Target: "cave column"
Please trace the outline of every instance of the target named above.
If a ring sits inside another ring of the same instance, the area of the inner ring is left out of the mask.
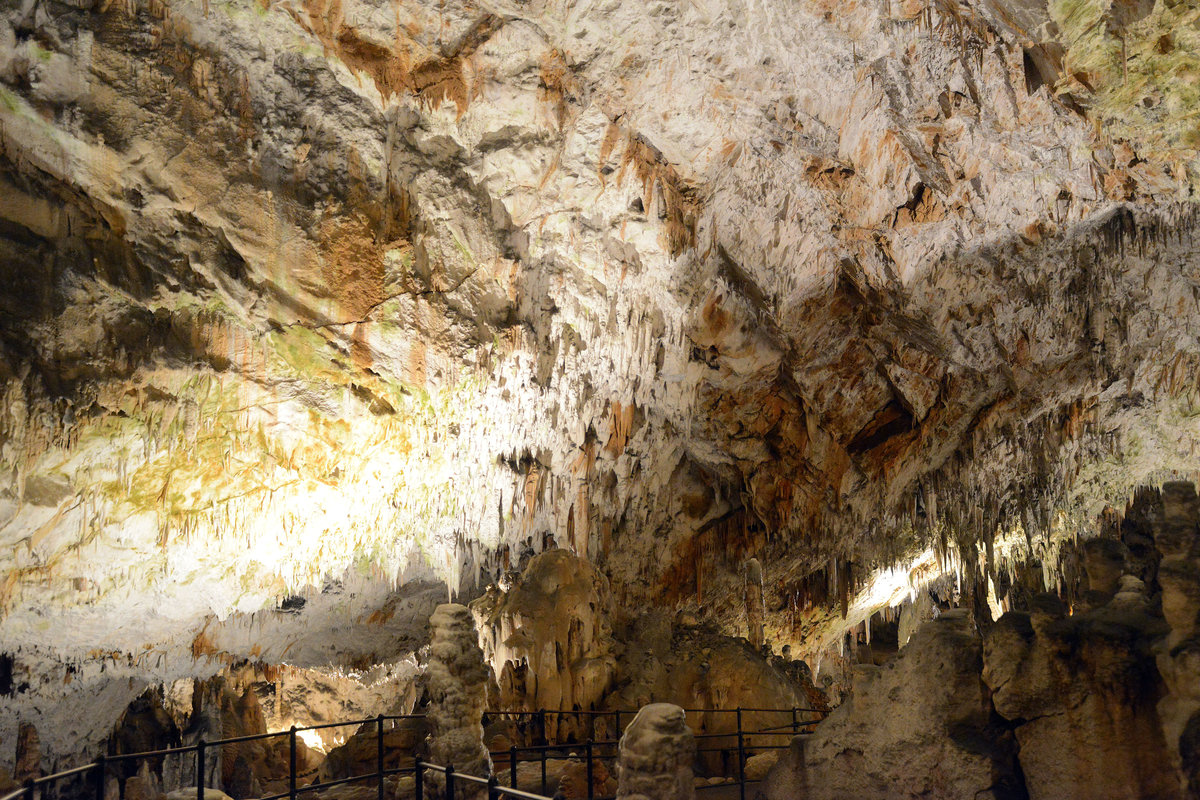
[[[617,797],[621,800],[694,800],[694,791],[692,766],[695,755],[695,744],[693,734],[686,724],[684,709],[672,704],[654,703],[643,707],[626,729],[619,744]]]
[[[761,565],[757,558],[751,558],[744,564],[745,579],[744,598],[748,629],[747,638],[756,651],[761,651],[765,640],[764,626],[765,614],[762,569]]]
[[[432,637],[428,670],[429,720],[431,728],[430,757],[432,762],[443,766],[452,765],[456,772],[487,778],[491,773],[492,766],[484,740],[482,717],[486,707],[488,670],[485,664],[471,613],[465,606],[457,604],[441,604],[430,618]],[[427,775],[431,797],[442,797],[444,781],[440,773],[429,771]],[[486,791],[466,782],[456,783],[455,798],[476,797]]]

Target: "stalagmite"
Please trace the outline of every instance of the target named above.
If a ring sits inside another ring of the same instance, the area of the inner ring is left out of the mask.
[[[485,745],[481,721],[486,706],[488,674],[470,611],[460,604],[440,604],[430,619],[432,631],[428,677],[430,740],[430,758],[435,764],[454,767],[457,772],[483,777],[491,775],[491,761]],[[445,781],[438,772],[428,773],[429,788],[440,798]],[[479,796],[479,791],[464,783],[455,792],[455,798]]]
[[[764,627],[765,609],[763,591],[763,580],[761,564],[757,558],[750,558],[744,566],[745,580],[744,598],[748,630],[748,638],[751,644],[756,650],[760,650],[764,643]]]
[[[693,734],[686,724],[684,710],[677,706],[665,703],[655,703],[643,707],[624,732],[619,745],[617,798],[624,800],[691,800],[694,796],[692,765],[695,754],[695,744]]]

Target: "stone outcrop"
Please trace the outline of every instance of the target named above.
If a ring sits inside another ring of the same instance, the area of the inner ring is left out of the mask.
[[[1023,791],[1016,771],[1015,746],[1010,733],[993,719],[988,689],[980,678],[982,644],[966,611],[956,610],[924,624],[895,659],[882,667],[861,666],[850,699],[834,711],[811,734],[795,738],[763,782],[763,793],[768,800],[808,800],[856,797],[891,798],[923,797],[956,800],[963,798],[1020,798]]]
[[[427,673],[427,718],[430,730],[428,751],[430,760],[442,766],[453,766],[456,771],[480,777],[490,776],[492,768],[481,722],[486,707],[488,674],[471,613],[466,607],[458,604],[439,605],[430,620],[432,635]],[[438,797],[444,789],[444,780],[439,772],[426,772],[429,789]],[[456,788],[455,797],[477,797],[480,793],[478,786],[463,784]]]
[[[344,744],[332,749],[321,762],[318,771],[319,782],[373,773],[377,768],[378,759],[376,725],[368,724],[359,729]],[[413,755],[426,756],[428,729],[426,722],[421,719],[403,719],[394,723],[389,721],[384,724],[384,745],[385,769],[390,770],[410,767]]]
[[[1180,797],[1178,773],[1172,767],[1155,707],[1162,686],[1149,645],[1164,632],[1161,623],[1146,613],[1144,593],[1133,589],[1119,593],[1110,605],[1069,617],[1060,603],[1057,615],[1043,610],[1028,614],[1012,612],[1003,616],[986,639],[983,677],[992,689],[996,712],[1014,724],[1021,768],[1031,800],[1102,798],[1116,800]]]
[[[764,658],[762,648],[684,619],[673,620],[666,612],[618,613],[612,606],[607,583],[591,564],[565,550],[555,550],[533,557],[523,573],[510,572],[504,589],[493,587],[471,606],[479,626],[481,643],[498,683],[497,707],[510,710],[594,710],[639,708],[653,702],[668,702],[693,710],[688,721],[697,732],[731,735],[709,741],[715,747],[731,746],[736,725],[733,708],[782,709],[823,707],[825,697],[814,688],[798,662]],[[613,717],[588,718],[548,713],[545,733],[553,740],[618,738],[621,732],[611,728]],[[743,715],[746,730],[789,724],[791,712],[769,713],[755,711]],[[813,715],[801,711],[797,717],[802,722]]]
[[[666,703],[654,703],[641,708],[622,736],[619,743],[617,799],[626,800],[691,800],[695,796],[691,762],[695,756],[695,739],[685,720],[685,713],[682,708]]]
[[[1164,800],[1196,796],[1196,678],[1189,644],[1200,608],[1193,594],[1200,537],[1200,503],[1191,484],[1169,483],[1160,491],[1140,491],[1122,515],[1110,514],[1103,537],[1082,542],[1063,557],[1080,565],[1079,585],[1061,584],[1062,595],[1031,592],[1008,580],[1004,596],[1021,607],[991,620],[986,607],[977,607],[974,620],[965,608],[946,611],[921,625],[895,657],[880,667],[859,664],[850,699],[805,737],[798,737],[767,778],[765,794],[771,799],[852,796],[1009,797],[1124,800],[1149,797]]]
[[[1005,614],[986,638],[984,677],[993,689],[996,710],[1014,724],[1030,798],[1171,798],[1195,795],[1194,717],[1198,710],[1197,673],[1190,643],[1200,608],[1200,595],[1194,591],[1200,566],[1200,505],[1192,484],[1169,483],[1159,492],[1141,492],[1112,536],[1083,544],[1083,560],[1087,583],[1080,609],[1069,616],[1063,604],[1048,598],[1028,613]]]
[[[1155,548],[1162,556],[1157,565],[1156,576],[1161,589],[1162,612],[1170,631],[1158,650],[1157,665],[1168,691],[1158,705],[1167,744],[1182,770],[1189,796],[1200,796],[1200,504],[1192,484],[1169,484],[1162,491],[1161,516],[1152,522],[1152,532]]]

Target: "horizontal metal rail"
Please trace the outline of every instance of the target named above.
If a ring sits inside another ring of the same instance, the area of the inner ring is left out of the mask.
[[[21,787],[2,796],[0,800],[35,800],[39,789],[55,782],[90,773],[96,800],[102,800],[110,764],[175,755],[196,754],[196,800],[204,800],[205,751],[219,746],[283,737],[289,738],[288,791],[264,797],[260,800],[294,800],[301,794],[359,781],[376,780],[379,800],[385,800],[384,782],[387,777],[412,774],[419,778],[422,768],[442,770],[446,768],[414,758],[413,767],[385,768],[383,739],[385,722],[425,718],[425,714],[395,714],[354,720],[328,722],[276,731],[251,734],[151,751],[102,756],[94,762],[25,781]],[[377,769],[371,773],[301,786],[297,784],[297,734],[306,731],[374,725],[377,742]],[[744,769],[747,750],[774,750],[787,748],[786,744],[769,745],[757,743],[747,747],[746,737],[802,735],[819,720],[799,720],[799,713],[826,714],[822,709],[794,707],[785,708],[685,709],[690,714],[737,714],[737,728],[726,732],[694,733],[695,739],[737,738],[738,777],[729,782],[712,786],[742,785],[744,794]],[[541,763],[544,787],[547,763],[549,754],[558,753],[567,758],[586,754],[589,781],[588,800],[604,800],[593,796],[592,765],[595,760],[615,760],[616,753],[596,752],[619,745],[619,738],[576,743],[517,746],[490,754],[496,763],[507,759],[513,786],[488,785],[491,799],[508,796],[522,800],[545,800],[540,796],[516,788],[516,766],[521,763]],[[510,710],[487,710],[484,715],[495,717],[533,718],[540,721],[541,735],[545,742],[547,717],[614,718],[620,735],[622,717],[632,720],[638,710]],[[747,713],[791,714],[792,722],[756,730],[745,730],[742,715]],[[490,780],[476,776],[458,775],[468,782],[488,784]],[[700,753],[728,753],[731,748],[701,748]],[[522,754],[541,756],[521,759]],[[490,783],[497,783],[493,774]]]

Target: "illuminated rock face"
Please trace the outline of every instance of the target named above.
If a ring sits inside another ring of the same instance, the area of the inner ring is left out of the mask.
[[[1058,519],[1072,531],[1140,483],[1195,466],[1197,263],[1192,214],[1165,204],[1191,181],[1187,82],[1164,79],[1188,68],[1193,48],[1175,6],[1141,16],[1103,3],[957,3],[698,0],[684,4],[613,0],[580,3],[381,0],[50,0],[0,9],[0,648],[31,681],[26,695],[0,698],[2,737],[17,715],[52,721],[78,692],[111,721],[151,681],[214,673],[213,655],[302,663],[293,644],[340,612],[372,636],[386,625],[390,589],[440,583],[467,593],[550,541],[591,558],[621,603],[681,606],[737,632],[747,605],[743,563],[759,559],[765,642],[823,649],[842,634],[833,606],[868,615],[882,600],[851,601],[873,566],[988,540],[999,525],[1044,541]],[[290,596],[319,591],[330,578],[356,580],[367,594],[304,612],[261,642],[243,634]],[[1094,87],[1098,118],[1129,140],[1106,141],[1071,99],[1050,95],[1066,50],[1067,74]],[[52,759],[97,743],[73,721],[43,726],[42,749]],[[397,642],[421,638],[424,615],[387,629]],[[1170,114],[1142,113],[1158,91]]]
[[[857,797],[899,798],[904,797],[956,798],[988,796],[998,798],[1019,797],[1020,781],[1015,775],[1014,747],[1009,734],[991,722],[988,692],[981,678],[981,643],[966,612],[957,610],[925,624],[895,660],[881,668],[862,666],[851,699],[833,712],[811,736],[798,737],[767,778],[766,795],[770,800]]]
[[[659,609],[613,609],[607,581],[586,561],[562,549],[545,552],[531,559],[523,572],[509,575],[505,588],[493,587],[472,604],[484,653],[498,685],[497,707],[516,710],[629,710],[660,701],[691,709],[691,727],[707,734],[728,734],[730,738],[707,740],[712,748],[735,746],[736,716],[729,709],[788,709],[781,713],[745,712],[744,729],[753,731],[791,723],[791,708],[807,709],[823,701],[799,663],[767,658],[752,643],[677,619]],[[618,738],[620,732],[609,726],[617,720],[606,715],[595,720],[547,714],[547,735],[553,740]]]
[[[571,710],[597,708],[610,689],[616,672],[615,643],[610,626],[611,602],[607,581],[586,561],[565,550],[553,550],[536,556],[505,592],[494,587],[472,605],[484,651],[499,687],[499,708],[517,710]],[[568,730],[558,730],[561,721],[553,714],[548,721],[549,735],[557,738]],[[575,720],[566,718],[568,728]]]
[[[767,798],[884,797],[1106,798],[1112,800],[1192,797],[1195,784],[1195,686],[1190,677],[1190,612],[1181,616],[1172,560],[1180,553],[1195,553],[1200,537],[1200,505],[1191,484],[1169,483],[1159,492],[1141,491],[1116,529],[1080,548],[1088,572],[1072,609],[1055,595],[1037,594],[993,623],[957,608],[923,624],[893,660],[881,667],[859,665],[852,696],[809,736],[799,737],[766,779]]]

